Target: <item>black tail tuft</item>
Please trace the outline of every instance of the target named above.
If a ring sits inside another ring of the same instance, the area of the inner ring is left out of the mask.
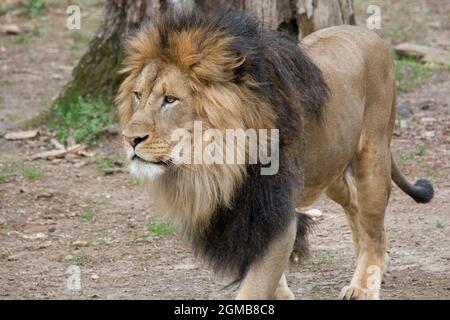
[[[428,203],[433,199],[434,193],[434,189],[432,185],[428,180],[422,179],[416,182],[414,186],[413,191],[411,195],[414,200],[418,203]]]
[[[297,212],[297,228],[296,239],[294,245],[293,253],[293,257],[297,258],[301,260],[307,257],[309,253],[308,234],[314,225],[313,219],[307,215],[303,213]]]

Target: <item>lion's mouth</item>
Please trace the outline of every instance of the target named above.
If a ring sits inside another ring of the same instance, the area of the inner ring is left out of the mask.
[[[170,165],[170,161],[163,160],[157,161],[148,161],[142,158],[137,155],[134,155],[132,159],[132,161],[142,162],[142,163],[155,165],[162,166],[168,166]]]

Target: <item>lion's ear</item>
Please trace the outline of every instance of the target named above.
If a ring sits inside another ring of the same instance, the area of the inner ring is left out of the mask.
[[[244,63],[245,59],[234,54],[230,48],[232,44],[232,38],[224,34],[218,34],[212,35],[201,29],[187,31],[181,32],[171,37],[170,46],[170,54],[177,62],[181,68],[189,73],[191,77],[201,82],[225,82],[232,81],[235,76],[235,70]]]

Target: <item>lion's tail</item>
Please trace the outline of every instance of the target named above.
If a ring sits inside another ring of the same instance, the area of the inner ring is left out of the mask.
[[[402,190],[411,197],[418,203],[427,203],[431,201],[434,195],[434,190],[432,184],[427,180],[423,179],[419,180],[413,185],[408,182],[398,167],[392,155],[391,156],[392,162],[391,169],[392,170],[391,175],[393,180],[401,190]]]

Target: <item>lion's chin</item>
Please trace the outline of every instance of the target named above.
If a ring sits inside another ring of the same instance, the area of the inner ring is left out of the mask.
[[[165,173],[166,169],[164,166],[159,165],[150,163],[146,163],[139,161],[132,161],[129,167],[130,173],[136,178],[141,180],[154,181],[160,177]]]

